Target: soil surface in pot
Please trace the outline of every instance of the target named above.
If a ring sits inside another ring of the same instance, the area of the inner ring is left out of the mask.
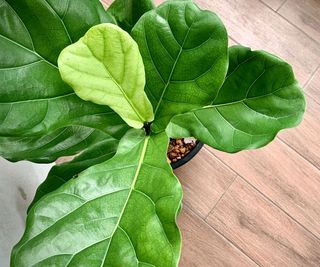
[[[180,160],[186,156],[195,148],[196,144],[196,140],[192,138],[188,138],[184,139],[170,139],[167,155],[170,162],[170,163],[174,163]]]

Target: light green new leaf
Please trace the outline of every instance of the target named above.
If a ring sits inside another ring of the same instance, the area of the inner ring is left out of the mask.
[[[76,43],[65,48],[61,53],[58,60],[59,69],[63,80],[69,84],[75,91],[78,96],[87,101],[102,105],[108,105],[115,111],[131,126],[135,128],[142,128],[144,123],[153,121],[153,112],[152,107],[144,91],[145,81],[145,74],[142,59],[137,45],[127,32],[112,24],[102,24],[93,27]]]
[[[212,105],[183,114],[174,117],[168,126],[167,132],[170,137],[183,137],[192,136],[213,147],[226,152],[237,152],[246,149],[252,149],[261,147],[272,141],[280,130],[297,126],[301,122],[305,109],[305,98],[302,90],[294,76],[291,66],[277,57],[262,51],[252,51],[248,48],[237,46],[230,48],[230,64],[228,74],[224,84],[217,95]]]
[[[63,163],[55,166],[51,169],[46,179],[38,188],[35,196],[32,203],[29,207],[29,210],[40,198],[49,193],[57,189],[71,179],[79,175],[83,171],[90,167],[103,162],[113,157],[116,152],[118,145],[119,141],[115,139],[105,139],[100,141],[96,141],[92,146],[84,150],[79,156],[75,157],[72,161]]]
[[[55,191],[41,198],[30,210],[27,219],[27,227],[22,239],[14,248],[11,259],[11,266],[19,267],[42,266],[88,266],[92,267],[109,266],[161,266],[170,267],[177,266],[180,253],[181,241],[180,233],[176,224],[176,217],[181,203],[182,193],[181,185],[174,175],[166,157],[168,138],[164,132],[160,134],[146,137],[142,130],[130,130],[120,142],[117,154],[110,160],[92,167],[81,173],[78,178],[68,182]]]
[[[55,161],[57,155],[68,155],[75,153],[88,146],[93,140],[113,137],[120,138],[127,127],[122,119],[109,108],[86,102],[77,97],[72,89],[62,81],[57,65],[58,56],[64,48],[80,38],[86,31],[94,25],[111,21],[98,0],[65,0],[61,1],[49,0],[0,0],[0,142],[0,155],[10,160],[19,160],[28,159],[39,162]]]
[[[143,15],[132,30],[132,36],[137,42],[144,61],[146,72],[146,92],[154,108],[155,116],[155,121],[152,126],[153,132],[159,132],[165,129],[170,120],[174,115],[182,113],[210,104],[215,97],[224,80],[227,71],[228,55],[227,33],[223,24],[215,14],[209,11],[203,11],[190,1],[168,1],[159,7]]]
[[[107,11],[114,16],[117,22],[117,23],[120,27],[128,32],[130,32],[133,27],[143,14],[154,8],[154,4],[152,0],[115,0],[110,6]]]

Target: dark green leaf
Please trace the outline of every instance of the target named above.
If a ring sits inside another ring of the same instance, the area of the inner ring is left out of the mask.
[[[11,161],[19,161],[25,159],[33,162],[42,163],[47,163],[55,161],[58,158],[64,156],[71,156],[76,154],[85,149],[89,148],[98,142],[104,141],[111,141],[115,140],[113,137],[93,128],[74,126],[59,129],[47,135],[42,136],[24,137],[0,137],[0,141],[1,155]]]
[[[143,14],[154,8],[154,5],[152,0],[115,0],[110,6],[107,11],[114,16],[117,22],[117,23],[120,27],[128,32],[130,32],[133,27]]]
[[[294,76],[291,66],[277,57],[262,51],[252,51],[248,48],[236,46],[230,49],[230,65],[226,80],[216,97],[211,106],[204,107],[173,118],[167,129],[169,136],[174,137],[182,137],[193,136],[213,147],[226,152],[237,152],[246,149],[252,149],[261,147],[271,142],[280,130],[297,126],[301,122],[305,109],[305,99],[302,90]]]
[[[145,64],[147,81],[146,91],[155,111],[155,121],[153,125],[153,131],[158,132],[165,129],[172,116],[182,113],[210,104],[215,97],[224,80],[227,71],[228,57],[227,33],[224,26],[218,17],[212,12],[200,10],[196,5],[188,1],[169,1],[154,10],[147,13],[141,18],[132,30],[132,35],[138,44]]]
[[[98,131],[85,128],[88,127],[102,130],[99,139],[105,138],[109,135],[116,136],[119,131],[123,133],[124,123],[111,109],[84,101],[77,97],[72,89],[62,81],[57,66],[57,59],[62,49],[78,39],[92,26],[104,22],[110,22],[110,15],[107,15],[98,0],[85,0],[81,1],[71,0],[60,1],[48,0],[0,0],[0,78],[1,82],[0,91],[0,155],[11,160],[31,159],[35,161],[46,161],[55,159],[55,154],[63,154],[64,149],[69,150],[64,153],[71,154],[70,147],[74,147],[75,142],[83,142],[83,148],[85,138],[72,137],[68,132],[93,132],[98,136]],[[42,154],[41,149],[44,144],[46,150]],[[80,152],[77,148],[71,152]],[[65,144],[59,146],[58,141]],[[87,126],[82,128],[73,126]]]
[[[127,266],[163,266],[170,267],[176,266],[179,258],[181,237],[176,224],[176,217],[181,203],[182,193],[181,185],[174,175],[166,157],[168,138],[164,132],[160,134],[146,137],[142,130],[131,130],[124,137],[120,143],[117,154],[111,159],[105,162],[94,166],[81,173],[78,178],[68,182],[55,191],[42,198],[33,206],[28,215],[27,222],[27,228],[23,237],[13,250],[11,261],[11,265],[16,267],[45,266]]]

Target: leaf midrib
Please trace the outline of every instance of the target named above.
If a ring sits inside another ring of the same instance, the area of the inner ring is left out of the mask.
[[[149,140],[150,140],[150,136],[147,136],[144,141],[144,144],[141,153],[140,158],[138,163],[136,172],[129,191],[126,201],[121,212],[119,216],[119,218],[114,228],[114,231],[110,234],[111,238],[107,248],[106,251],[105,255],[101,264],[101,266],[103,266],[105,262],[109,249],[111,243],[114,235],[116,231],[119,227],[120,222],[125,211],[130,198],[133,191],[134,191],[136,182],[140,172],[146,153]]]
[[[111,243],[113,237],[115,232],[118,228],[124,212],[131,196],[131,195],[135,188],[134,187],[141,169],[143,161],[145,157],[146,152],[148,143],[150,138],[150,136],[148,136],[144,141],[144,143],[139,160],[135,174],[130,188],[129,189],[128,195],[125,203],[122,209],[117,222],[114,228],[114,231],[107,237],[109,238],[111,237],[109,244]],[[56,221],[50,226],[36,235],[31,238],[21,245],[16,254],[14,261],[16,261],[17,256],[24,246],[49,229],[55,224],[59,221],[66,217],[77,210],[81,207],[89,202],[105,196],[105,194],[96,197],[92,199],[85,201],[78,207],[74,210],[64,216],[60,218]],[[120,191],[127,191],[128,189],[129,188],[125,188],[118,191],[115,191],[108,194],[112,194],[117,193]],[[108,246],[104,259],[104,261],[106,257],[108,252],[109,246]],[[34,211],[36,208],[36,204],[33,208]],[[65,192],[61,192],[61,194],[65,194]],[[126,167],[121,167],[121,169],[122,169]],[[69,262],[66,266],[68,266]],[[133,166],[130,165],[129,167]]]
[[[110,76],[109,78],[114,82],[119,89],[122,94],[124,95],[125,99],[127,102],[131,107],[142,123],[146,122],[145,121],[141,116],[140,114],[134,105],[130,100],[126,93],[117,81],[113,76],[111,72],[109,71],[107,66],[104,64],[103,60],[98,59],[93,52],[88,44],[84,41],[83,41],[86,46],[94,58],[100,63],[101,63],[105,70]]]
[[[154,116],[156,117],[156,115],[160,106],[162,102],[162,100],[171,82],[171,79],[175,70],[177,64],[184,49],[183,48],[191,30],[193,23],[197,20],[195,19],[191,24],[187,32],[182,44],[181,44],[179,53],[178,54],[173,66],[171,72],[169,76],[166,84],[161,95],[157,105],[154,112]],[[174,37],[173,33],[172,34]],[[169,25],[169,22],[168,23]],[[148,47],[148,44],[147,45]]]

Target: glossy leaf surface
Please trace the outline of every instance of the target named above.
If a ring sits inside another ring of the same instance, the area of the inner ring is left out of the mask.
[[[165,133],[146,137],[142,130],[131,130],[121,140],[117,154],[110,160],[92,167],[81,173],[77,179],[71,180],[55,191],[47,195],[37,202],[29,212],[27,220],[27,228],[23,237],[13,250],[11,265],[16,267],[25,266],[83,266],[177,266],[180,252],[180,234],[176,224],[176,219],[182,196],[181,186],[167,161],[166,154],[168,143],[168,138]]]
[[[190,1],[168,1],[159,7],[145,14],[138,22],[132,30],[132,36],[137,42],[144,61],[147,77],[146,92],[154,108],[155,116],[155,121],[153,125],[153,131],[158,132],[165,129],[172,116],[189,111],[195,108],[210,104],[215,97],[224,80],[227,69],[228,60],[227,51],[227,34],[224,26],[218,17],[210,11],[203,11]]]
[[[108,139],[106,140],[102,140],[97,142],[87,149],[84,150],[79,156],[75,157],[72,161],[63,163],[55,166],[51,169],[46,179],[38,188],[35,196],[29,208],[30,209],[40,198],[49,193],[57,189],[71,179],[78,176],[82,172],[90,167],[103,162],[113,157],[116,152],[118,145],[119,141],[115,139]]]
[[[130,32],[133,27],[142,15],[155,7],[152,0],[115,0],[113,2],[108,9],[108,12],[114,16],[117,22],[117,23],[120,27],[128,32]]]
[[[0,137],[0,141],[1,155],[7,159],[14,162],[22,160],[27,160],[38,163],[50,163],[63,156],[73,156],[84,150],[93,146],[97,143],[104,141],[114,141],[116,139],[107,134],[93,128],[74,126],[63,128],[53,131],[53,132],[43,136],[21,137]],[[120,131],[117,133],[123,135],[124,131]]]
[[[98,0],[85,0],[81,1],[71,0],[62,1],[44,0],[0,0],[0,94],[0,155],[11,160],[31,159],[35,161],[41,161],[45,158],[56,159],[53,155],[63,153],[63,147],[66,147],[66,154],[71,154],[70,148],[77,142],[84,142],[85,138],[77,138],[77,133],[92,132],[98,129],[103,131],[100,138],[105,138],[109,135],[120,137],[125,127],[125,122],[110,109],[81,100],[68,85],[63,82],[58,71],[57,62],[58,56],[63,48],[76,41],[92,26],[101,23],[110,21],[110,15],[107,15]],[[43,144],[49,152],[44,151],[42,156],[40,149]],[[75,139],[68,133],[75,129]],[[59,146],[58,141],[64,144]],[[76,148],[75,153],[79,152]]]
[[[230,48],[230,64],[228,74],[224,84],[217,95],[211,106],[201,108],[173,118],[167,129],[169,136],[174,137],[183,137],[192,136],[213,147],[226,152],[237,152],[246,149],[252,149],[261,147],[271,142],[280,130],[297,126],[301,122],[305,109],[305,100],[302,90],[295,78],[291,66],[277,57],[262,51],[252,51],[248,48],[237,46]]]
[[[142,128],[145,122],[151,122],[153,119],[153,112],[152,107],[144,91],[145,81],[145,73],[142,59],[137,45],[130,35],[117,26],[110,24],[102,24],[93,27],[76,43],[65,48],[58,59],[59,69],[62,77],[75,91],[78,96],[87,101],[102,105],[108,105],[122,117],[131,127],[138,128]]]

